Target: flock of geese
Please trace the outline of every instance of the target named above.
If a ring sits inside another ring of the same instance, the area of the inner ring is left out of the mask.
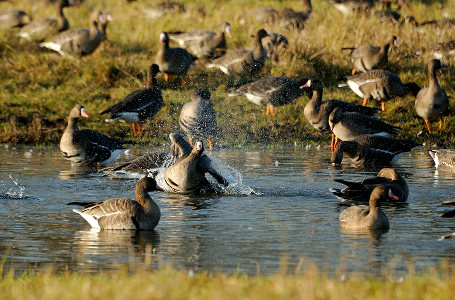
[[[266,113],[275,116],[274,107],[285,105],[307,93],[310,100],[304,109],[304,117],[315,129],[332,134],[332,163],[341,164],[344,154],[356,163],[366,165],[387,166],[400,155],[419,145],[415,141],[392,138],[400,129],[384,122],[375,116],[381,110],[365,106],[369,100],[379,101],[384,112],[387,100],[412,93],[415,97],[415,108],[417,115],[424,119],[429,133],[433,132],[429,121],[439,120],[438,131],[444,126],[443,118],[449,114],[449,101],[444,89],[438,84],[437,71],[445,66],[439,59],[433,59],[427,64],[428,86],[422,88],[413,82],[403,83],[395,73],[382,69],[387,65],[389,47],[400,45],[396,36],[389,36],[381,46],[366,45],[342,49],[349,50],[353,66],[352,73],[340,87],[346,86],[363,99],[363,106],[339,100],[323,100],[323,82],[317,78],[303,78],[297,81],[283,76],[268,76],[258,80],[227,87],[228,96],[244,96],[253,103],[267,106]],[[181,133],[170,133],[170,151],[149,153],[130,162],[102,170],[113,172],[130,172],[147,175],[136,184],[136,200],[117,198],[95,203],[71,202],[85,207],[75,210],[95,228],[151,230],[159,223],[160,209],[147,193],[156,190],[187,194],[219,192],[231,183],[214,168],[212,160],[205,154],[202,139],[207,139],[211,151],[217,125],[216,114],[211,104],[211,92],[207,89],[199,89],[193,92],[191,101],[182,106],[179,119],[180,127],[189,140]],[[121,121],[132,124],[134,136],[141,135],[143,122],[153,118],[163,105],[163,97],[156,77],[159,72],[164,73],[166,84],[171,76],[182,76],[182,86],[186,84],[185,74],[198,58],[209,59],[206,68],[216,68],[226,74],[241,77],[254,75],[262,69],[268,57],[276,61],[289,42],[285,36],[261,29],[256,32],[253,48],[227,49],[225,37],[231,35],[231,25],[223,21],[218,32],[199,30],[184,32],[162,32],[159,37],[161,47],[148,71],[146,88],[134,91],[119,102],[100,113],[107,115],[106,122]],[[18,10],[0,11],[0,28],[21,27],[18,37],[37,42],[42,46],[63,55],[81,56],[91,54],[106,37],[106,29],[113,16],[97,11],[92,14],[89,28],[70,29],[63,12],[64,8],[72,5],[70,0],[58,0],[58,17],[32,20],[25,12]],[[376,176],[359,183],[337,180],[347,186],[344,190],[333,189],[332,193],[344,201],[369,203],[369,207],[352,206],[342,211],[339,218],[341,226],[351,228],[389,229],[388,220],[381,208],[383,202],[407,202],[409,191],[405,179],[392,168],[383,168]],[[64,157],[75,164],[104,166],[116,160],[129,142],[87,129],[78,129],[78,119],[90,117],[85,108],[78,103],[70,112],[67,125],[59,144]],[[302,30],[312,11],[311,0],[303,0],[304,11],[297,11],[287,8],[278,11],[270,8],[257,9],[256,16],[270,22],[275,22],[286,28]],[[371,8],[377,0],[334,0],[334,5],[343,12]],[[455,153],[448,150],[430,152],[437,165],[455,169]],[[150,170],[166,166],[164,177],[166,186],[158,186]],[[179,8],[176,2],[166,2],[155,5],[164,11]],[[180,47],[170,47],[170,41],[174,41]],[[206,174],[214,178],[216,182],[207,179]]]

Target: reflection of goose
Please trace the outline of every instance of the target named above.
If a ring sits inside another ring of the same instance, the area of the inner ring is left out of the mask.
[[[136,184],[136,201],[126,198],[114,198],[106,200],[102,202],[94,203],[90,203],[72,202],[67,204],[82,205],[86,207],[80,210],[74,209],[73,211],[80,214],[93,228],[108,229],[124,229],[147,230],[153,230],[159,222],[161,215],[159,207],[152,199],[148,193],[157,189],[156,182],[153,178],[148,177],[144,177]]]

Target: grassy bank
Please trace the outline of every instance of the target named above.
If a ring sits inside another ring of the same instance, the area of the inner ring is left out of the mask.
[[[108,38],[94,54],[80,59],[63,58],[54,53],[42,50],[37,44],[21,41],[15,37],[17,30],[2,30],[0,34],[0,143],[27,144],[57,144],[64,129],[68,113],[75,103],[84,104],[92,118],[81,122],[81,127],[94,129],[115,136],[133,139],[132,131],[128,125],[115,123],[107,126],[99,112],[122,99],[128,93],[145,85],[145,70],[152,63],[159,48],[159,32],[202,28],[216,30],[225,19],[231,23],[233,36],[228,39],[228,47],[232,48],[252,45],[252,35],[260,28],[285,34],[290,42],[289,50],[279,64],[269,62],[255,78],[270,75],[283,75],[295,78],[301,76],[321,79],[325,86],[324,99],[334,98],[358,103],[362,101],[350,89],[341,89],[336,86],[343,76],[350,74],[351,65],[347,53],[340,51],[340,47],[359,45],[366,43],[381,44],[383,39],[392,34],[399,36],[402,47],[391,49],[388,69],[397,73],[404,82],[412,80],[422,86],[427,86],[426,64],[432,57],[427,54],[415,56],[416,51],[436,43],[454,38],[452,28],[416,30],[412,25],[396,26],[390,23],[380,23],[377,18],[362,15],[347,17],[322,1],[313,1],[313,12],[303,32],[290,31],[259,23],[254,18],[253,8],[263,6],[300,8],[300,1],[197,1],[184,1],[188,12],[177,15],[166,15],[158,19],[146,19],[141,12],[143,7],[151,6],[153,1],[137,1],[129,4],[124,1],[103,1],[87,0],[80,6],[66,9],[66,14],[72,27],[87,27],[89,11],[99,9],[111,12],[115,19],[108,29]],[[277,107],[277,115],[274,119],[265,115],[265,107],[257,106],[240,97],[228,97],[224,90],[228,82],[235,81],[218,71],[205,69],[201,60],[189,72],[187,87],[181,88],[177,81],[165,87],[160,74],[165,105],[154,119],[146,125],[142,142],[157,145],[167,140],[168,132],[179,131],[178,116],[182,105],[189,100],[189,96],[196,87],[208,87],[212,90],[213,102],[218,117],[219,131],[217,143],[231,145],[258,143],[262,144],[304,142],[326,143],[330,138],[316,131],[304,120],[303,109],[308,100],[305,95],[287,106]],[[428,135],[423,121],[414,112],[414,96],[388,102],[383,119],[402,128],[402,137],[414,138],[423,143],[446,145],[455,145],[455,117],[447,117],[444,129],[433,136]],[[419,21],[443,18],[443,12],[455,16],[455,4],[450,1],[441,10],[441,2],[435,1],[428,3],[409,1],[409,5],[400,11],[404,15],[412,15]],[[455,94],[455,65],[438,74],[441,85],[450,97]],[[33,12],[35,18],[53,15],[55,7],[40,1]],[[28,11],[36,1],[26,0],[15,3],[15,7]],[[1,3],[0,9],[11,8],[11,4]],[[199,13],[202,6],[206,10],[205,18]]]
[[[51,271],[34,274],[25,274],[19,277],[9,273],[0,280],[1,299],[162,299],[346,299],[453,299],[453,291],[455,287],[455,275],[448,271],[430,271],[422,275],[409,275],[405,278],[365,278],[361,276],[340,276],[336,279],[320,273],[314,269],[298,275],[287,275],[282,273],[266,276],[249,276],[240,274],[228,275],[219,273],[215,274],[204,272],[195,274],[168,268],[157,271],[140,271],[129,273],[125,270],[111,273],[101,273],[94,275],[85,275],[78,273],[69,272],[62,274],[56,274]]]

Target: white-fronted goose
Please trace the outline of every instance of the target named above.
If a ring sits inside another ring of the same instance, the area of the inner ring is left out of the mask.
[[[161,89],[156,78],[156,74],[160,71],[158,65],[152,64],[149,68],[147,74],[147,85],[145,89],[137,90],[127,95],[123,100],[101,112],[101,114],[109,113],[109,117],[105,120],[108,121],[118,120],[129,123],[132,123],[134,135],[139,136],[142,130],[142,124],[147,120],[152,118],[161,108],[163,104],[163,101]]]
[[[60,141],[60,149],[64,157],[74,163],[82,165],[97,165],[95,164],[106,165],[116,160],[120,154],[126,150],[123,146],[127,141],[112,138],[99,132],[87,129],[79,130],[78,125],[78,119],[81,117],[89,117],[85,109],[82,105],[77,104],[71,111],[68,118],[68,123]]]
[[[9,9],[7,10],[0,10],[0,28],[5,28],[21,27],[28,24],[32,21],[32,17],[25,12],[21,10],[13,9]]]
[[[164,78],[166,83],[170,82],[169,81],[169,75],[186,75],[188,70],[194,62],[194,57],[186,50],[182,48],[169,48],[169,35],[165,32],[160,33],[160,42],[162,43],[162,47],[156,55],[155,62],[159,67],[160,71],[164,73]],[[182,81],[183,85],[186,83],[184,78]]]
[[[173,33],[169,33],[169,38],[175,41],[182,47],[188,50],[189,52],[197,57],[206,57],[211,58],[218,57],[224,54],[226,50],[226,43],[225,34],[231,36],[231,27],[229,23],[225,21],[220,29],[220,31],[216,32],[205,30],[198,30],[186,32]]]
[[[104,17],[102,22],[101,23],[100,30],[102,34],[102,39],[105,40],[107,39],[107,28],[108,24],[114,20],[111,14],[109,13],[107,13]]]
[[[361,206],[352,206],[342,211],[339,216],[340,226],[344,228],[351,229],[388,230],[389,228],[389,223],[387,218],[381,208],[381,202],[390,199],[394,199],[396,197],[391,190],[383,186],[377,186],[371,193],[369,200],[369,207]]]
[[[343,112],[342,108],[336,107],[329,116],[329,124],[332,131],[336,138],[345,141],[351,141],[362,135],[369,134],[386,136],[387,137],[398,133],[398,128],[383,122],[375,118],[356,112]],[[335,141],[335,147],[337,142]]]
[[[304,79],[298,82],[286,77],[280,76],[270,76],[236,87],[228,88],[229,96],[245,96],[250,101],[258,105],[267,105],[266,114],[273,116],[275,115],[274,108],[276,106],[282,106],[290,103],[304,94],[304,92],[298,87],[308,80]]]
[[[397,47],[401,47],[396,36],[390,36],[381,47],[376,46],[364,45],[357,47],[346,47],[341,50],[352,50],[351,55],[351,59],[354,67],[352,71],[352,75],[355,75],[356,71],[366,72],[373,69],[382,68],[388,63],[388,52],[391,45],[395,45]]]
[[[50,49],[57,52],[62,55],[71,54],[69,55],[82,56],[92,53],[99,45],[103,39],[103,34],[98,26],[98,22],[104,23],[105,21],[103,14],[99,11],[95,11],[91,17],[91,24],[90,28],[80,28],[70,29],[60,33],[54,37],[48,42],[41,43],[40,46]]]
[[[212,138],[216,133],[217,126],[216,115],[210,100],[211,95],[209,89],[199,89],[193,93],[190,102],[184,104],[181,110],[179,121],[180,127],[189,138],[190,144],[192,144],[193,138],[199,139],[208,138],[209,145],[209,149],[212,150]]]
[[[224,56],[214,60],[206,66],[209,68],[219,68],[224,74],[233,74],[241,76],[249,75],[253,75],[259,72],[262,68],[264,66],[267,54],[262,44],[262,39],[267,36],[267,33],[263,28],[257,32],[255,39],[255,49],[237,49],[228,51]]]
[[[289,44],[287,38],[284,36],[280,34],[276,33],[268,33],[268,35],[267,36],[263,38],[261,42],[263,46],[267,53],[267,56],[273,60],[275,62],[279,62],[280,58],[284,53],[286,51]]]
[[[420,87],[414,82],[403,84],[400,78],[396,74],[380,69],[382,70],[372,70],[358,75],[347,77],[347,84],[340,84],[339,87],[348,86],[360,97],[364,99],[363,103],[364,107],[369,99],[373,99],[381,103],[382,111],[385,111],[385,102],[392,98],[398,97],[402,97],[410,93],[416,96],[420,90]]]
[[[430,118],[431,119],[439,118],[440,124],[437,130],[441,130],[443,125],[443,117],[449,113],[449,100],[444,90],[439,85],[436,75],[437,70],[446,66],[442,64],[440,60],[434,59],[428,64],[429,87],[422,88],[416,97],[415,104],[415,109],[417,114],[424,119],[429,133],[432,133],[429,123]]]
[[[106,200],[102,202],[94,203],[72,202],[68,205],[81,205],[86,206],[82,209],[74,209],[73,211],[81,215],[93,228],[104,229],[131,230],[153,230],[159,222],[161,215],[158,205],[153,201],[148,192],[157,190],[156,182],[153,178],[145,177],[138,181],[135,190],[136,200],[125,198],[114,198]]]
[[[433,159],[435,163],[435,167],[437,168],[449,170],[453,172],[455,172],[455,152],[451,150],[444,149],[441,149],[437,150],[430,150],[429,153],[430,155]]]
[[[338,189],[330,189],[331,193],[343,201],[367,202],[372,191],[379,186],[383,186],[391,190],[395,197],[392,202],[406,202],[409,194],[409,189],[407,183],[404,178],[400,175],[392,168],[384,168],[379,171],[377,176],[363,180],[362,182],[352,182],[344,180],[333,180],[348,186],[342,190]]]
[[[157,3],[155,7],[143,9],[143,11],[147,17],[154,19],[154,18],[158,18],[168,13],[180,13],[185,11],[185,9],[184,4],[174,1],[163,1],[165,2],[161,2]]]
[[[41,42],[59,32],[65,31],[69,28],[69,24],[66,18],[63,13],[63,9],[72,5],[72,2],[69,0],[59,0],[57,7],[57,17],[51,17],[39,19],[33,21],[26,26],[22,27],[18,35],[19,37],[27,39],[27,40]]]
[[[337,164],[341,163],[344,155],[348,156],[354,163],[361,165],[387,165],[399,159],[402,153],[411,151],[413,148],[418,146],[418,144],[411,140],[397,140],[381,136],[369,135],[363,135],[351,141],[340,141],[337,145],[332,153],[331,162]]]

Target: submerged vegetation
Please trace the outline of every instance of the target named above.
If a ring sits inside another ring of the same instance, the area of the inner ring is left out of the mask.
[[[68,113],[76,103],[84,104],[91,118],[80,123],[81,127],[94,129],[117,137],[134,139],[128,124],[104,123],[104,117],[98,114],[131,92],[145,85],[147,70],[159,48],[159,32],[198,29],[216,30],[222,22],[229,21],[232,27],[232,36],[227,38],[228,48],[251,46],[253,42],[251,36],[260,28],[284,34],[289,40],[288,50],[277,64],[268,60],[265,67],[253,79],[269,75],[282,75],[294,78],[320,78],[325,85],[324,99],[340,99],[360,104],[362,100],[349,89],[336,87],[343,77],[350,74],[352,68],[348,53],[340,48],[365,44],[380,45],[389,35],[397,35],[402,46],[390,49],[388,69],[398,74],[403,82],[414,81],[422,87],[427,85],[426,64],[433,58],[431,54],[416,55],[416,52],[437,43],[453,39],[453,28],[419,28],[405,22],[402,26],[380,21],[377,17],[362,14],[346,17],[324,1],[313,1],[313,11],[303,31],[281,29],[277,26],[259,23],[254,17],[253,8],[263,6],[300,8],[301,1],[183,1],[187,12],[148,20],[141,9],[154,4],[148,1],[104,1],[86,0],[79,6],[67,8],[65,12],[71,27],[87,27],[90,10],[97,9],[112,13],[114,20],[107,29],[107,39],[95,53],[81,59],[74,59],[41,49],[38,44],[16,38],[17,30],[0,30],[0,143],[57,144],[65,127]],[[307,143],[328,143],[330,136],[316,131],[303,118],[303,108],[309,100],[305,95],[286,106],[276,108],[276,117],[265,116],[265,106],[258,106],[241,97],[228,97],[224,88],[238,79],[229,77],[214,69],[205,69],[205,61],[199,59],[189,72],[186,87],[180,87],[180,79],[174,78],[170,85],[165,85],[162,76],[158,77],[163,89],[164,106],[154,119],[145,125],[141,142],[157,145],[167,140],[168,132],[179,131],[178,118],[182,105],[188,101],[193,90],[200,87],[208,87],[212,92],[212,101],[217,114],[219,130],[215,145]],[[400,127],[402,138],[415,138],[421,143],[447,145],[455,145],[455,117],[449,115],[441,132],[429,136],[424,121],[415,114],[413,95],[388,101],[383,120]],[[448,1],[443,5],[437,1],[428,2],[410,1],[400,12],[403,16],[412,15],[417,21],[438,20],[444,18],[444,14],[455,16],[455,2]],[[33,15],[40,17],[54,15],[55,6],[44,1],[23,0],[14,3],[15,8],[27,10],[35,4]],[[455,94],[454,67],[446,57],[443,62],[450,65],[438,74],[440,84],[451,98]],[[0,9],[10,8],[13,4],[1,3]],[[372,100],[369,105],[380,106]],[[449,109],[454,109],[452,102]]]

